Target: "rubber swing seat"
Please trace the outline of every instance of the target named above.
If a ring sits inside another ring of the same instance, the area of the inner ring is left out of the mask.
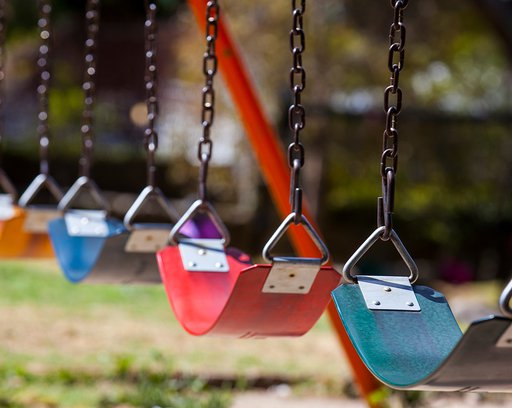
[[[512,392],[512,320],[501,316],[490,316],[473,322],[463,336],[444,296],[440,293],[426,286],[412,286],[422,311],[369,310],[358,284],[343,284],[333,291],[332,296],[343,324],[357,352],[370,371],[381,381],[390,387],[401,389],[449,391]]]
[[[115,255],[120,253],[119,249],[124,248],[123,243],[127,240],[122,235],[125,229],[121,221],[110,219],[105,220],[108,232],[103,236],[74,236],[70,234],[64,218],[60,218],[49,222],[49,232],[58,262],[66,278],[74,284],[85,280],[98,283],[120,283],[131,280],[130,276],[119,277],[123,274],[122,265],[118,262],[122,260],[122,255]]]
[[[321,267],[309,294],[265,293],[262,290],[273,265],[253,265],[249,256],[233,248],[226,249],[226,255],[229,266],[229,272],[190,272],[184,268],[179,248],[175,246],[170,246],[158,252],[157,257],[164,286],[170,303],[178,320],[186,331],[194,335],[223,335],[244,338],[260,338],[276,336],[300,336],[309,331],[319,318],[329,302],[329,292],[340,282],[340,276],[331,266]]]
[[[17,258],[23,256],[29,246],[31,235],[24,231],[23,227],[25,220],[24,211],[17,206],[12,208],[12,213],[7,217],[0,221],[0,258]]]
[[[26,231],[25,227],[26,221],[26,212],[21,208],[15,206],[12,218],[4,220],[0,222],[0,258],[52,258],[54,255],[50,239],[47,233],[37,233]]]

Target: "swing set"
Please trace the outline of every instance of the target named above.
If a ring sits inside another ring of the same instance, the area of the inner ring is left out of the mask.
[[[406,33],[404,13],[409,0],[391,0],[393,19],[390,29],[388,68],[391,74],[391,84],[384,90],[384,109],[386,116],[381,163],[382,196],[377,199],[378,226],[345,264],[341,275],[329,263],[329,253],[303,202],[300,175],[306,150],[299,137],[306,124],[306,112],[301,98],[306,84],[306,72],[301,59],[306,46],[303,20],[306,9],[306,0],[291,0],[292,24],[289,40],[293,63],[290,72],[291,104],[288,117],[292,142],[285,157],[275,133],[264,113],[228,31],[217,0],[187,0],[206,38],[206,50],[203,57],[204,86],[202,92],[202,134],[198,143],[199,176],[198,197],[181,218],[157,185],[155,158],[158,147],[158,135],[154,127],[158,116],[156,46],[156,1],[146,0],[145,42],[147,126],[143,139],[147,160],[147,184],[121,221],[112,217],[109,203],[91,176],[94,136],[93,106],[95,101],[96,55],[100,0],[87,0],[84,68],[84,105],[81,128],[82,154],[79,161],[80,176],[64,195],[49,173],[48,90],[51,75],[49,65],[51,4],[49,0],[39,0],[41,42],[39,52],[40,83],[38,90],[40,108],[38,132],[40,147],[40,172],[15,204],[17,193],[5,172],[0,169],[0,185],[5,193],[0,198],[0,257],[31,257],[52,256],[50,238],[56,258],[67,279],[73,282],[130,283],[162,283],[178,321],[190,333],[196,335],[224,335],[241,338],[281,336],[299,336],[309,331],[326,309],[346,353],[362,395],[372,407],[371,394],[380,387],[378,380],[397,389],[512,392],[512,281],[505,287],[499,302],[504,316],[491,316],[475,321],[463,335],[444,296],[430,287],[413,285],[419,274],[417,266],[393,227],[395,179],[398,161],[398,136],[397,121],[402,105],[402,91],[399,85],[399,76],[404,66]],[[222,72],[245,128],[273,200],[283,220],[262,250],[263,264],[254,264],[248,255],[230,245],[230,234],[208,197],[207,176],[213,149],[211,134],[215,111],[214,79],[218,69]],[[373,276],[356,274],[355,265],[377,241],[391,241],[409,270],[409,276]],[[165,219],[162,223],[137,222],[149,202],[157,203]],[[274,255],[275,247],[287,233],[298,256]],[[56,204],[34,204],[41,190],[49,192]],[[83,205],[84,194],[94,203],[94,209]],[[0,48],[3,52],[4,33],[0,31]],[[0,71],[5,62],[0,57]]]
[[[40,171],[20,197],[15,206],[16,191],[7,177],[2,177],[2,188],[9,194],[10,198],[2,204],[7,205],[9,216],[1,220],[0,253],[0,258],[17,257],[40,258],[53,257],[53,252],[47,230],[48,221],[61,214],[56,205],[63,197],[62,191],[50,173],[48,155],[50,140],[48,124],[49,117],[48,106],[48,97],[51,75],[49,56],[52,34],[50,28],[50,19],[52,8],[50,2],[41,0],[39,4],[39,18],[38,22],[40,42],[37,64],[39,71],[39,84],[37,92],[39,102],[38,127]],[[40,203],[38,199],[45,191],[53,201]],[[5,42],[5,18],[2,27],[2,56]],[[5,2],[2,2],[2,16],[5,17]]]

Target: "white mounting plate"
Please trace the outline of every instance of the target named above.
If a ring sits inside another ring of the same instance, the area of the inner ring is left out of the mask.
[[[308,294],[311,288],[321,267],[319,260],[315,260],[296,258],[275,258],[263,287],[262,293],[278,293],[301,294]]]
[[[25,207],[26,214],[26,218],[24,224],[24,229],[26,232],[37,233],[47,233],[48,229],[48,223],[52,220],[58,218],[62,216],[62,212],[56,208],[40,207],[33,206],[35,207]]]
[[[8,194],[0,194],[0,221],[5,221],[13,218],[15,214],[13,203],[12,196]]]
[[[420,306],[408,277],[402,276],[379,276],[357,275],[358,284],[365,300],[368,309],[373,310],[417,311],[421,310]]]
[[[64,218],[69,236],[80,237],[105,237],[109,235],[109,228],[106,219],[107,215],[105,211],[101,210],[69,210],[64,214]]]
[[[504,348],[512,348],[512,324],[509,324],[509,325],[496,344],[497,347]]]
[[[143,253],[155,253],[168,245],[170,229],[156,228],[142,228],[138,229],[133,229],[126,244],[125,249],[126,252]]]
[[[184,269],[191,272],[229,272],[229,267],[222,239],[210,239],[180,238],[179,243],[179,248]]]

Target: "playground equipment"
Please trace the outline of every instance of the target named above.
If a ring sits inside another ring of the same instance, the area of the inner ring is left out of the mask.
[[[49,57],[51,38],[51,13],[52,7],[49,1],[38,0],[40,38],[39,55],[37,64],[40,71],[40,82],[37,90],[40,110],[38,116],[39,123],[38,128],[40,152],[40,172],[34,179],[21,196],[18,203],[20,208],[14,210],[15,215],[8,224],[4,225],[0,247],[0,257],[52,257],[53,253],[47,231],[48,221],[59,216],[60,212],[56,204],[63,196],[60,188],[49,172],[48,150],[50,141],[48,122],[48,94],[51,76]],[[43,204],[37,202],[39,197],[45,190],[55,202]]]
[[[298,336],[308,331],[321,315],[330,300],[325,293],[338,284],[341,277],[331,266],[323,266],[329,259],[328,251],[323,242],[302,212],[302,190],[300,186],[300,170],[304,163],[304,148],[300,141],[299,136],[305,125],[305,110],[301,102],[301,93],[305,86],[305,72],[302,62],[305,40],[303,28],[304,0],[298,5],[292,3],[293,26],[289,34],[294,64],[289,75],[294,99],[289,111],[289,120],[294,139],[288,150],[288,161],[292,171],[290,187],[291,191],[292,211],[277,229],[263,249],[263,258],[271,264],[253,265],[248,255],[229,247],[229,233],[212,205],[208,202],[206,183],[213,145],[210,136],[210,129],[213,123],[215,95],[213,85],[218,63],[216,45],[219,29],[220,8],[216,0],[210,0],[206,6],[206,40],[207,46],[203,62],[206,83],[203,89],[202,116],[203,133],[198,146],[198,157],[200,161],[199,198],[177,223],[171,232],[170,241],[173,245],[159,251],[157,255],[163,282],[170,302],[179,321],[188,332],[195,335],[215,334],[239,337]],[[274,257],[270,252],[292,225],[303,227],[320,252],[321,258],[287,257]],[[181,236],[182,227],[200,215],[208,217],[220,234],[219,238],[206,238],[202,235],[193,239]]]
[[[506,287],[500,299],[501,310],[509,317],[489,316],[473,322],[463,336],[444,295],[428,287],[413,285],[419,274],[417,266],[393,228],[394,187],[398,160],[398,141],[397,118],[401,110],[402,92],[399,86],[399,75],[404,65],[406,31],[402,16],[409,0],[392,0],[394,19],[390,29],[390,41],[388,67],[391,73],[391,85],[386,88],[384,94],[384,107],[386,118],[381,166],[383,196],[378,198],[378,227],[356,251],[343,267],[343,275],[346,282],[334,290],[332,295],[344,326],[355,348],[370,371],[385,384],[395,388],[424,390],[512,392],[512,311],[510,304],[512,293],[512,280]],[[352,271],[355,265],[374,244],[380,240],[391,241],[410,271],[408,276],[382,276],[354,275]],[[390,99],[395,98],[394,104]]]
[[[2,194],[0,194],[0,245],[8,241],[9,233],[12,229],[16,230],[22,228],[19,219],[23,212],[15,203],[18,195],[17,191],[4,169],[0,167],[0,186],[2,190]],[[6,20],[6,0],[0,1],[0,107],[3,107],[4,102],[5,78],[5,34],[7,21]],[[3,144],[3,129],[0,129],[0,145]],[[2,116],[2,126],[4,123],[4,119]],[[13,252],[17,252],[15,249]]]
[[[268,188],[272,199],[278,212],[284,217],[289,213],[289,170],[286,164],[286,158],[277,134],[271,125],[263,109],[263,105],[256,92],[232,38],[226,19],[218,20],[217,56],[219,61],[219,67],[239,114]],[[338,337],[341,346],[344,350],[359,390],[369,406],[376,408],[382,406],[373,396],[383,386],[368,370],[357,354],[339,319],[335,306],[331,301],[327,308],[328,315]],[[291,242],[299,255],[304,256],[309,256],[317,250],[316,246],[304,229],[300,228],[288,229]],[[206,2],[202,0],[188,0],[188,4],[193,12],[197,23],[201,30],[205,30],[205,22]],[[307,202],[304,202],[303,213],[308,214]]]
[[[144,134],[144,143],[147,153],[148,186],[144,189],[126,214],[123,222],[109,216],[109,205],[90,176],[93,142],[93,106],[95,98],[96,54],[96,42],[99,25],[100,0],[88,0],[86,14],[87,38],[86,43],[84,85],[85,94],[82,130],[82,142],[81,175],[58,205],[65,213],[64,217],[50,222],[50,230],[57,257],[66,277],[73,282],[84,281],[102,283],[160,283],[160,278],[155,258],[155,251],[164,246],[172,224],[134,223],[136,218],[150,200],[155,201],[173,222],[179,216],[155,183],[155,158],[158,142],[158,137],[154,127],[158,112],[158,103],[156,95],[156,4],[151,1],[146,2],[145,38],[146,42],[146,67],[145,78],[147,94],[148,126]],[[83,192],[88,193],[101,209],[97,210],[82,209],[76,210],[70,208]]]
[[[98,265],[98,259],[108,240],[121,234],[124,230],[122,223],[110,217],[110,206],[95,182],[91,177],[91,170],[94,139],[93,130],[94,121],[93,112],[95,100],[95,80],[97,72],[96,60],[97,38],[99,27],[99,0],[88,0],[85,13],[87,32],[84,57],[85,63],[83,87],[84,93],[84,107],[82,115],[81,133],[82,141],[82,154],[79,161],[80,175],[61,200],[58,206],[65,216],[54,220],[49,223],[49,231],[58,261],[67,279],[73,282],[78,282],[88,276],[97,274],[101,276],[101,269],[95,273],[94,267]],[[75,209],[74,207],[86,194],[98,209]]]

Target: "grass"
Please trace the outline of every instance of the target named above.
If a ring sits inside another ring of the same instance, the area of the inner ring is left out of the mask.
[[[229,406],[233,391],[255,386],[262,377],[271,381],[298,384],[298,389],[314,384],[314,393],[341,393],[350,376],[328,322],[323,318],[311,333],[299,339],[242,340],[190,336],[175,322],[162,286],[130,286],[76,285],[68,283],[62,276],[54,262],[3,261],[0,265],[0,407],[55,407],[70,408],[93,407],[132,407],[221,408]]]
[[[132,408],[136,407],[189,408],[228,408],[235,393],[255,388],[265,389],[284,382],[290,385],[295,396],[338,396],[354,394],[351,374],[327,319],[323,317],[308,335],[294,339],[245,340],[189,336],[173,317],[162,286],[140,286],[74,285],[65,280],[54,262],[1,261],[0,266],[0,408]],[[458,288],[444,287],[456,315],[462,323],[492,311],[497,293],[496,284],[486,283]],[[391,401],[390,407],[427,405],[430,397],[424,393],[395,393],[383,388],[375,399]]]

